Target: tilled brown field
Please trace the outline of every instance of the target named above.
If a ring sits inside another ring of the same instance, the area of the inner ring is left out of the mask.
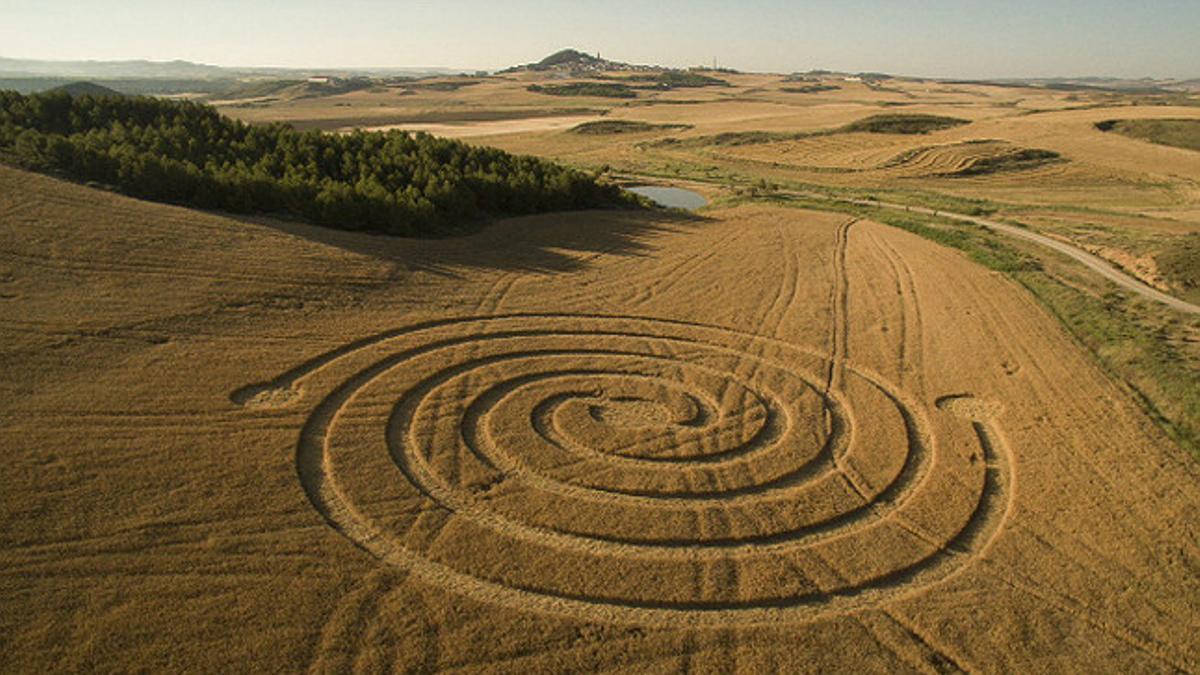
[[[839,215],[750,206],[689,217],[626,213],[555,215],[500,222],[478,235],[442,241],[404,241],[280,223],[240,221],[141,202],[0,168],[0,271],[4,525],[0,532],[0,666],[4,670],[60,669],[592,671],[1193,671],[1200,666],[1200,472],[1022,289],[953,252],[899,230]]]

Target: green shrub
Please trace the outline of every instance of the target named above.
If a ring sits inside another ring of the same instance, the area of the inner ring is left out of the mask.
[[[1104,132],[1114,131],[1130,137],[1158,144],[1200,151],[1200,119],[1146,119],[1142,120],[1107,120],[1096,123],[1095,127]]]
[[[681,124],[658,124],[629,120],[598,120],[600,121],[586,122],[578,125],[569,130],[573,133],[584,135],[614,135],[630,133],[644,133],[660,131],[685,130],[691,128],[691,125]]]
[[[890,134],[926,134],[931,132],[969,124],[969,120],[957,118],[922,114],[883,114],[868,117],[842,127],[842,132],[860,132]]]

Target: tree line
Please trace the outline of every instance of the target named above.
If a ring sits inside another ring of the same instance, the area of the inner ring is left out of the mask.
[[[0,91],[0,153],[28,168],[56,173],[76,180],[100,182],[139,198],[240,213],[287,213],[332,227],[407,235],[430,234],[483,218],[561,210],[633,206],[636,198],[590,175],[542,160],[417,133],[358,131],[341,135],[298,131],[282,123],[255,127],[220,115],[214,108],[199,103],[139,97],[72,96],[63,92],[31,95]]]
[[[527,87],[530,92],[556,96],[564,96],[568,97],[583,96],[614,98],[637,98],[637,93],[634,89],[623,83],[591,82],[575,82],[563,84],[550,84],[544,85],[534,84]]]

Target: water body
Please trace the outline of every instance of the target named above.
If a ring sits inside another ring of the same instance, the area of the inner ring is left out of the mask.
[[[690,210],[698,209],[708,204],[708,200],[702,195],[693,191],[680,188],[672,187],[646,185],[627,188],[631,192],[649,198],[660,206]]]

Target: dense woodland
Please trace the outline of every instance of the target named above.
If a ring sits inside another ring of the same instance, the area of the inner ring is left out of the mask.
[[[27,96],[0,91],[0,154],[26,167],[108,185],[133,196],[184,205],[246,213],[287,213],[338,228],[382,231],[404,235],[430,234],[486,217],[637,204],[636,198],[587,174],[540,160],[420,134],[357,132],[341,135],[297,131],[286,125],[252,126],[224,117],[210,107],[192,102],[110,96],[72,96],[62,93]]]
[[[681,88],[696,88],[714,86],[731,86],[727,81],[693,72],[665,71],[657,73],[615,76],[609,75],[592,75],[596,81],[574,82],[559,84],[534,84],[527,87],[530,92],[559,96],[588,96],[612,98],[637,98],[637,90],[669,90]]]

